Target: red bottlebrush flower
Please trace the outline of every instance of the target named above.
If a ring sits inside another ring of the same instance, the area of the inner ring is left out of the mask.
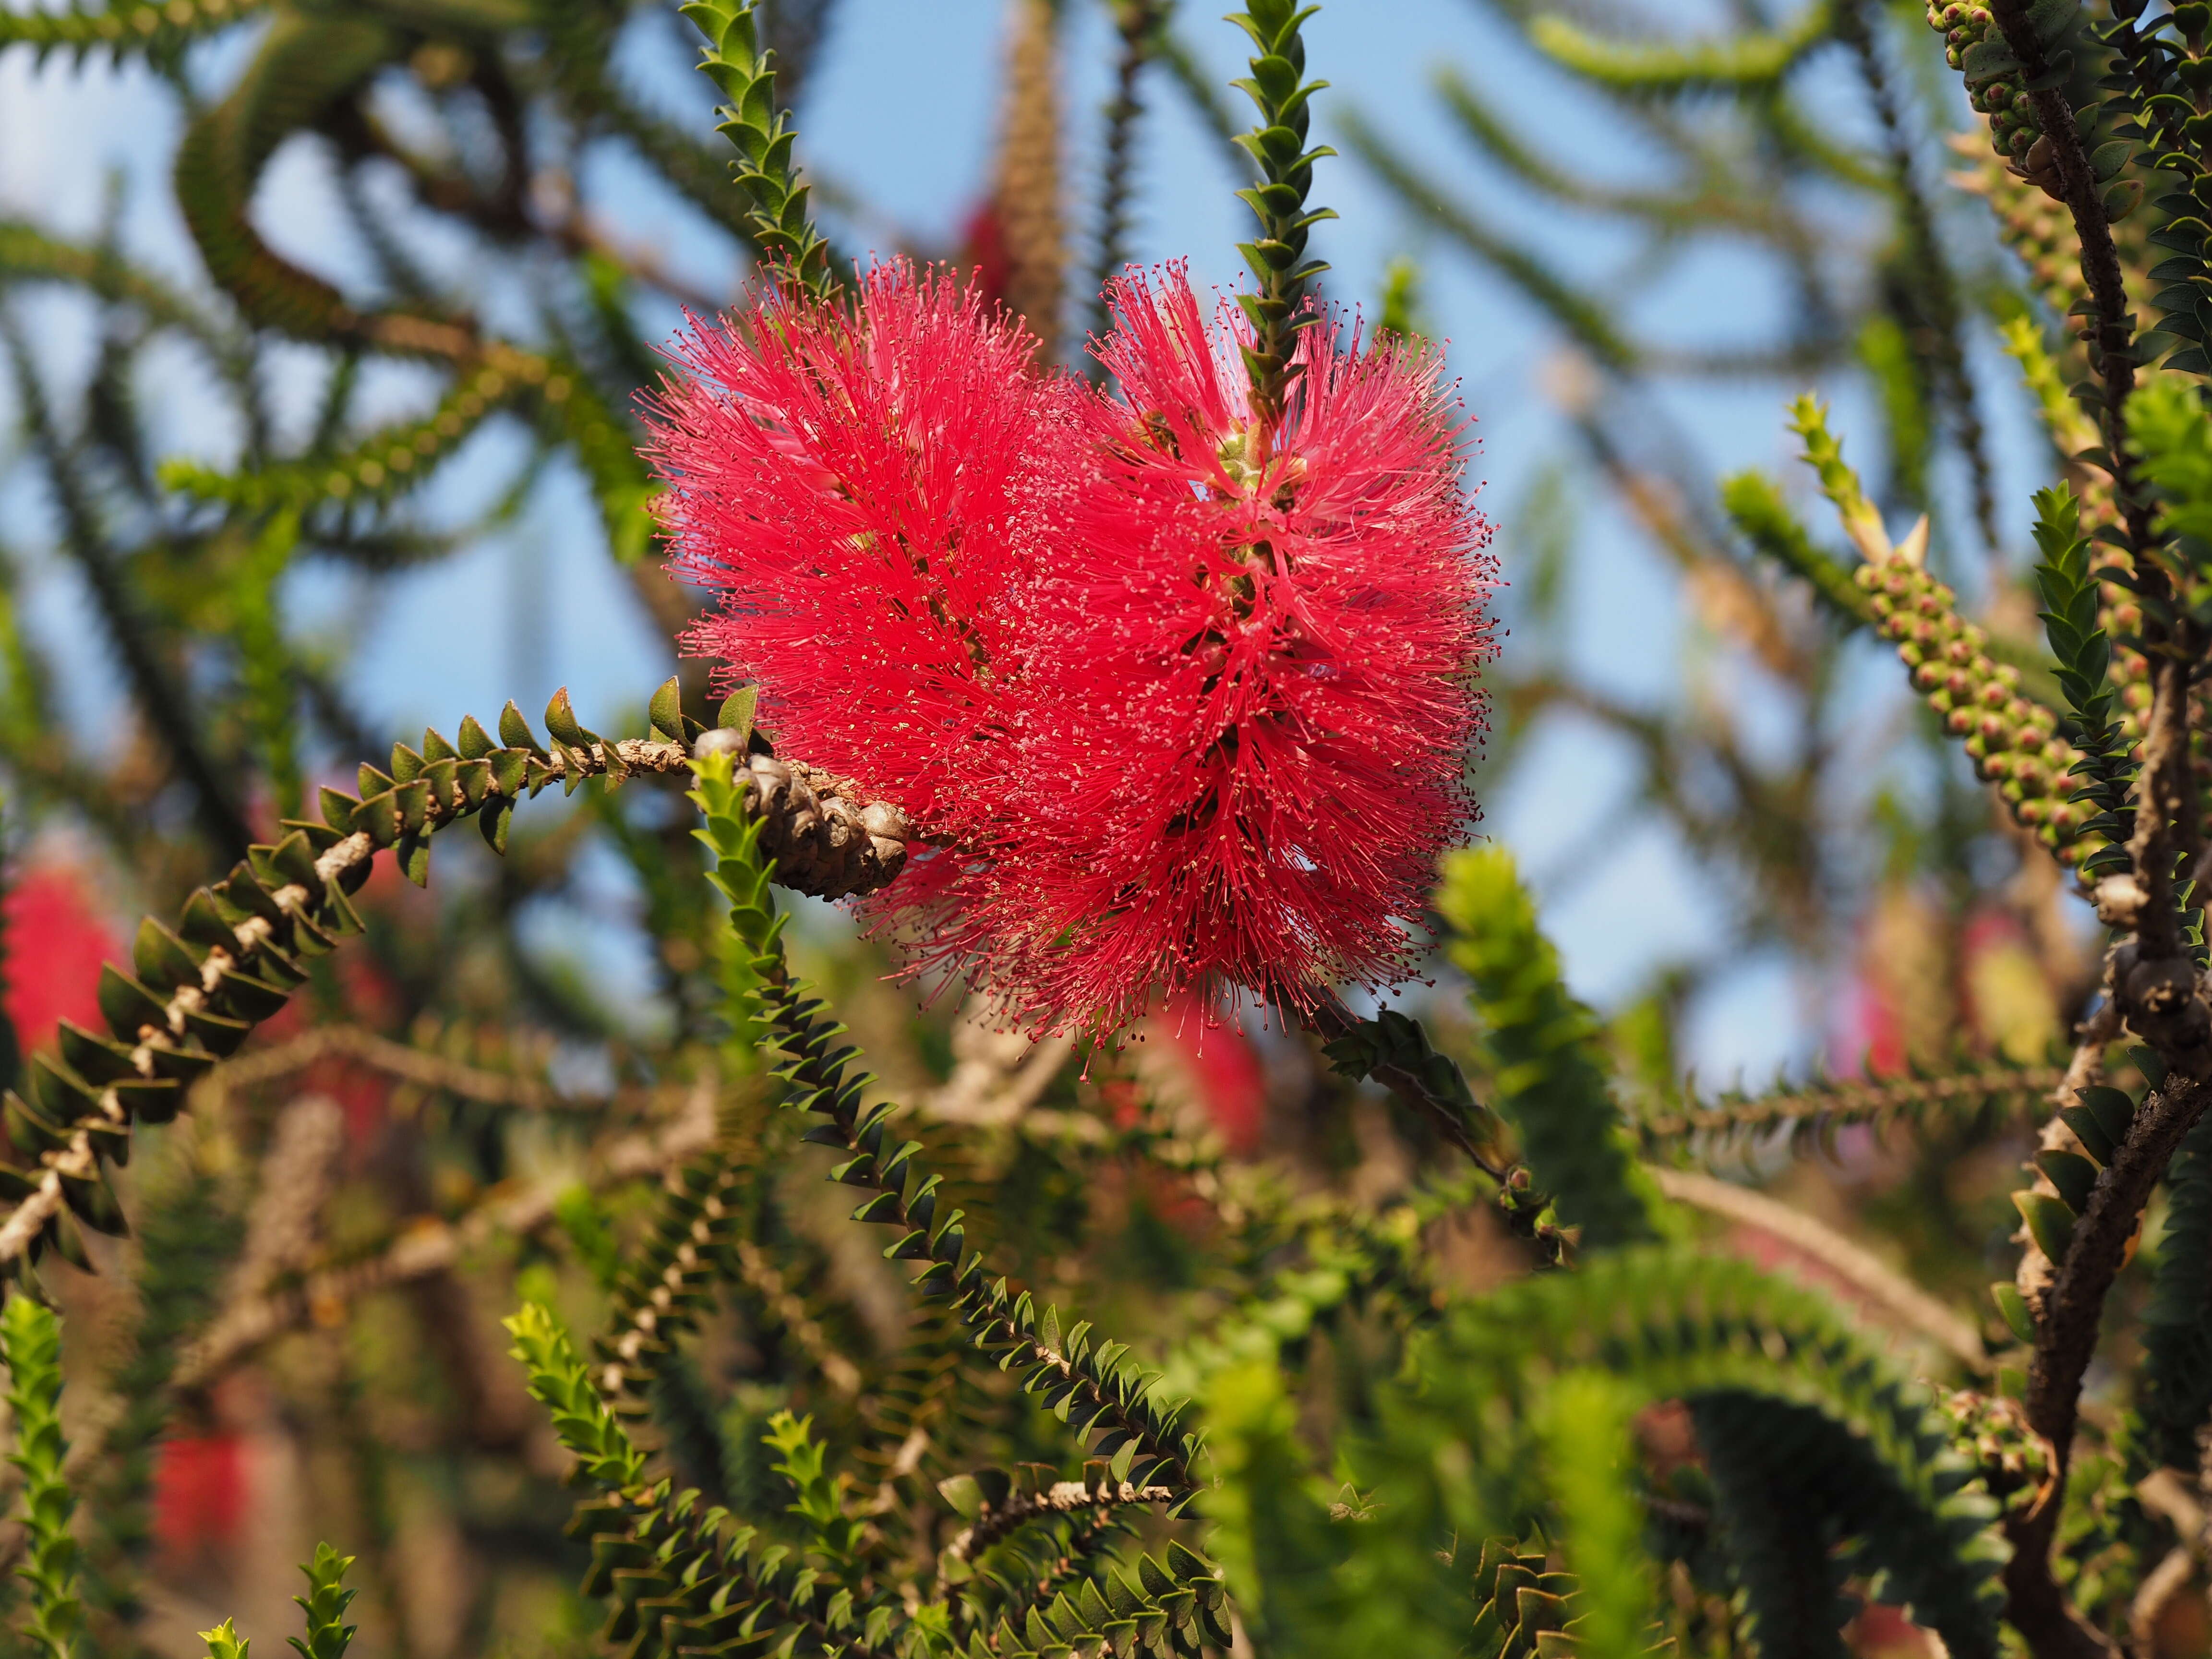
[[[1493,579],[1489,525],[1472,510],[1458,483],[1458,422],[1430,351],[1340,340],[1326,321],[1301,332],[1297,379],[1277,428],[1255,423],[1238,349],[1249,335],[1231,307],[1212,328],[1179,268],[1152,279],[1133,273],[1109,289],[1117,327],[1098,352],[1122,393],[1090,404],[1091,473],[1064,503],[1056,567],[1036,610],[1014,784],[1028,831],[1023,857],[994,865],[978,915],[953,944],[1028,1018],[1112,1030],[1138,1014],[1150,994],[1241,985],[1308,1007],[1331,981],[1389,982],[1408,970],[1437,859],[1474,816],[1462,769],[1483,725],[1474,672],[1491,648],[1482,601]]]
[[[693,325],[677,354],[692,378],[662,392],[652,413],[678,572],[726,596],[690,642],[760,683],[763,719],[795,752],[896,802],[946,852],[920,859],[873,908],[919,939],[922,965],[963,969],[1019,1017],[1058,1028],[1118,1029],[1160,994],[1211,997],[1232,984],[1309,1006],[1332,981],[1389,981],[1407,969],[1436,858],[1472,815],[1462,768],[1482,724],[1473,672],[1487,653],[1488,530],[1458,487],[1457,422],[1431,354],[1304,331],[1294,389],[1279,423],[1255,423],[1240,358],[1241,319],[1210,328],[1180,270],[1111,289],[1118,328],[1099,353],[1123,387],[1120,402],[1032,364],[1027,336],[947,277],[895,263],[871,274],[849,301],[776,293],[744,325]]]
[[[976,787],[970,760],[987,764],[1032,631],[1024,612],[1035,555],[1024,538],[1030,507],[1075,452],[1079,385],[1031,372],[1029,336],[947,276],[894,262],[868,274],[849,301],[773,292],[747,319],[692,326],[676,353],[691,378],[664,390],[652,407],[652,458],[669,487],[663,515],[676,544],[674,573],[721,592],[725,604],[688,641],[761,687],[761,719],[793,752],[896,802],[926,833],[964,839],[989,791]]]

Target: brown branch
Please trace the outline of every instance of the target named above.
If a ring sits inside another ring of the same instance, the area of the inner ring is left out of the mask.
[[[2053,1066],[1996,1064],[1946,1075],[1844,1079],[1739,1100],[1685,1103],[1668,1111],[1630,1119],[1630,1127],[1646,1144],[1701,1133],[1733,1135],[1813,1119],[1846,1123],[1879,1121],[1923,1103],[1950,1105],[2005,1097],[2043,1094],[2059,1082],[2061,1073]]]
[[[1181,1490],[1164,1486],[1138,1486],[1128,1482],[1113,1483],[1103,1479],[1095,1489],[1080,1481],[1060,1481],[1038,1492],[1011,1495],[999,1505],[984,1504],[975,1522],[953,1538],[945,1553],[964,1562],[1030,1521],[1039,1516],[1068,1515],[1088,1510],[1103,1514],[1115,1506],[1171,1502],[1182,1495]]]
[[[305,1326],[320,1313],[363,1296],[452,1269],[470,1250],[497,1236],[523,1237],[548,1223],[568,1182],[561,1181],[515,1194],[495,1190],[476,1208],[456,1222],[421,1221],[377,1257],[311,1277],[303,1286],[273,1296],[241,1296],[227,1307],[184,1352],[164,1390],[172,1395],[206,1387],[274,1338]],[[628,1136],[592,1160],[595,1185],[606,1186],[662,1172],[711,1142],[711,1115],[692,1112],[652,1139]],[[74,1482],[106,1457],[110,1436],[121,1425],[125,1414],[119,1408],[105,1411],[82,1429],[70,1445],[64,1471]],[[19,1524],[0,1533],[0,1575],[10,1570],[27,1540]]]
[[[497,1190],[456,1221],[419,1218],[378,1255],[309,1275],[297,1286],[270,1295],[241,1297],[226,1307],[180,1357],[169,1386],[179,1393],[204,1388],[276,1337],[308,1324],[371,1294],[451,1270],[472,1250],[496,1237],[527,1236],[553,1219],[560,1198],[575,1182],[564,1177],[516,1190]],[[711,1143],[714,1134],[711,1113],[690,1113],[654,1137],[628,1137],[591,1160],[592,1186],[605,1187],[660,1173]]]
[[[915,1103],[921,1114],[939,1121],[988,1128],[1016,1123],[1048,1090],[1075,1050],[1073,1040],[1063,1037],[1033,1039],[1018,1029],[1004,1029],[988,999],[970,997],[962,1008],[951,1033],[954,1069],[943,1084]]]
[[[2207,1511],[2172,1469],[2160,1468],[2136,1485],[2136,1496],[2144,1510],[2169,1522],[2180,1540],[2142,1581],[2129,1608],[2129,1630],[2137,1654],[2148,1656],[2154,1651],[2156,1626],[2173,1596],[2184,1587],[2193,1572],[2196,1558],[2207,1550]]]
[[[210,1108],[217,1108],[234,1092],[290,1077],[326,1058],[347,1058],[396,1079],[477,1103],[535,1110],[604,1112],[611,1103],[604,1097],[562,1095],[542,1079],[471,1066],[348,1024],[318,1027],[281,1044],[232,1060],[212,1070],[195,1091]]]
[[[804,764],[752,754],[740,769],[752,810],[765,820],[763,847],[777,861],[776,879],[793,890],[829,898],[874,891],[895,878],[904,864],[908,829],[902,814],[884,803],[866,801],[850,782]],[[37,1182],[0,1224],[0,1271],[23,1257],[65,1206],[64,1182],[100,1180],[100,1155],[92,1140],[95,1127],[129,1132],[131,1119],[115,1087],[109,1086],[70,1131],[67,1142],[40,1156]],[[274,923],[257,914],[233,927],[233,948],[216,947],[201,961],[199,981],[179,984],[161,1007],[160,1021],[140,1026],[131,1061],[141,1078],[156,1077],[155,1051],[177,1049],[185,1041],[191,1018],[234,976],[249,976],[276,935]],[[532,763],[537,786],[517,785],[517,797],[557,780],[634,774],[689,775],[692,750],[674,743],[625,739],[581,745],[562,744]],[[380,849],[368,833],[357,830],[326,848],[313,861],[313,878],[317,890],[352,889]],[[318,897],[302,881],[291,881],[266,895],[276,909],[313,925]],[[480,809],[453,795],[430,793],[421,833],[427,835]],[[495,779],[488,783],[487,801],[511,798]],[[735,734],[708,732],[700,739],[702,749]]]
[[[2193,1574],[2196,1561],[2191,1547],[2178,1544],[2142,1578],[2130,1606],[2128,1617],[2130,1638],[2138,1652],[2149,1655],[2156,1650],[2156,1629],[2168,1605]]]
[[[2119,257],[2094,169],[2081,143],[2076,117],[2062,84],[2051,84],[2030,94],[2079,242],[2082,272],[2098,314],[2090,343],[2092,364],[2105,387],[2104,433],[2116,495],[2132,551],[2138,553],[2151,544],[2148,509],[2136,489],[2127,447],[2125,403],[2135,385],[2131,349],[2133,331]],[[2022,69],[2021,80],[2030,85],[2050,76],[2051,67],[2029,15],[2032,0],[1991,0],[1990,13]]]
[[[2075,1613],[2051,1572],[2050,1549],[2062,1505],[2083,1377],[2095,1349],[2104,1304],[2148,1199],[2183,1139],[2212,1099],[2212,1085],[2180,1075],[2146,1098],[2109,1164],[2100,1172],[2042,1301],[2025,1403],[2030,1426],[2051,1443],[2057,1463],[2050,1486],[2034,1507],[2005,1522],[2015,1551],[2004,1572],[2010,1619],[2039,1659],[2109,1659],[2114,1646]]]

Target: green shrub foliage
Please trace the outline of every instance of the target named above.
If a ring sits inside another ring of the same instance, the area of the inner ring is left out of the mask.
[[[1502,278],[1560,346],[1560,403],[1587,467],[1682,573],[1699,623],[1753,679],[1644,708],[1607,690],[1564,650],[1577,490],[1562,473],[1508,525],[1515,634],[1494,683],[1487,786],[1554,717],[1595,725],[1637,768],[1637,801],[1712,866],[1725,955],[1788,955],[1807,983],[1881,1007],[1878,1057],[1704,1090],[1680,1063],[1686,1009],[1714,966],[1686,961],[1601,1016],[1570,984],[1541,904],[1573,858],[1526,875],[1495,842],[1444,857],[1433,890],[1434,984],[1373,1012],[1312,1000],[1165,1017],[1089,1052],[886,978],[888,957],[786,896],[862,897],[919,866],[976,854],[848,832],[874,805],[755,719],[757,687],[719,701],[696,664],[603,732],[562,690],[534,726],[515,704],[372,745],[329,642],[308,637],[286,603],[290,578],[336,567],[366,588],[512,531],[550,467],[588,490],[611,571],[678,634],[696,598],[664,580],[635,414],[660,371],[653,305],[717,307],[570,200],[578,156],[617,151],[725,245],[750,282],[842,304],[849,191],[806,161],[802,101],[827,0],[185,0],[0,10],[0,52],[52,73],[137,65],[177,95],[171,204],[205,281],[134,259],[114,213],[90,239],[0,219],[0,343],[13,444],[109,648],[128,732],[84,732],[58,701],[9,525],[0,525],[0,788],[11,842],[71,834],[131,873],[156,913],[98,986],[96,1015],[29,1048],[0,1019],[0,1313],[15,1473],[5,1599],[13,1650],[74,1658],[149,1650],[150,1584],[198,1573],[164,1495],[192,1455],[229,1446],[240,1399],[313,1441],[301,1659],[414,1642],[407,1531],[432,1513],[477,1577],[465,1642],[630,1659],[1841,1654],[1868,1603],[1901,1609],[1959,1659],[2094,1659],[2158,1632],[2201,1540],[2176,1496],[2212,1467],[2212,1012],[2202,983],[2212,651],[2212,17],[2204,5],[1810,3],[1711,37],[1609,33],[1595,15],[1501,4],[1548,75],[1661,153],[1661,183],[1629,187],[1581,174],[1470,78],[1436,83],[1449,129],[1521,190],[1644,238],[1650,249],[1749,241],[1790,272],[1803,302],[1778,338],[1716,352],[1645,338],[1627,283],[1604,292],[1555,270],[1309,72],[1316,7],[1248,0],[1240,131],[1188,29],[1153,0],[1115,0],[1094,277],[1125,258],[1143,220],[1139,123],[1178,88],[1245,185],[1244,368],[1261,419],[1296,404],[1302,332],[1328,328],[1313,203],[1325,129],[1455,257]],[[1806,465],[1713,483],[1670,440],[1660,394],[1696,377],[1765,376]],[[264,235],[256,204],[276,157],[311,135],[331,162],[368,278],[307,269]],[[532,944],[611,862],[649,943],[649,1017],[606,995],[599,968]],[[2054,451],[2049,486],[2015,514],[1996,500],[1977,331],[1993,328]],[[136,403],[142,365],[179,343],[236,420],[217,459],[164,458]],[[517,305],[483,306],[430,275],[410,230],[368,194],[394,182],[469,238]],[[1058,152],[1008,156],[980,223],[1054,223],[1064,197]],[[94,320],[92,367],[58,391],[23,296],[57,290]],[[434,520],[422,492],[520,434],[511,487],[459,525]],[[717,105],[688,117],[623,69],[642,42],[694,53]],[[1425,271],[1392,261],[1379,333],[1393,351],[1425,351]],[[1911,764],[1867,760],[1837,734],[1869,726],[1845,689],[1880,671],[1896,682],[1882,741]],[[364,376],[403,366],[429,383],[411,413],[361,416]],[[1829,60],[1873,121],[1829,132],[1805,66]],[[283,353],[323,378],[306,421],[275,418],[270,384]],[[1875,432],[1844,438],[1814,376],[1860,375]],[[1971,114],[1954,198],[1932,195],[1929,135]],[[1787,1164],[1826,1200],[1795,1206],[1692,1166],[1771,1177]],[[1033,54],[1014,54],[1009,132],[1047,120]],[[1838,243],[1832,198],[1851,192],[1887,229],[1881,248]],[[1019,8],[1060,49],[1085,39],[1071,8]],[[201,1632],[210,1659],[246,1659],[233,1621]],[[1788,758],[1746,712],[1787,707]],[[439,136],[428,143],[383,100],[402,88]]]

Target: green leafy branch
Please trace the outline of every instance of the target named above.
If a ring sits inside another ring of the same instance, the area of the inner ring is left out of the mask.
[[[1280,1364],[1349,1311],[1389,1302],[1401,1325],[1433,1318],[1441,1303],[1422,1241],[1429,1225],[1472,1203],[1480,1177],[1463,1171],[1456,1179],[1427,1182],[1373,1214],[1346,1206],[1330,1204],[1305,1217],[1304,1226],[1283,1229],[1304,1243],[1301,1262],[1278,1271],[1191,1339],[1169,1364],[1164,1384],[1177,1394],[1202,1394],[1212,1377],[1241,1364]]]
[[[1328,1036],[1323,1051],[1340,1074],[1380,1082],[1423,1113],[1480,1169],[1496,1179],[1504,1179],[1493,1155],[1504,1127],[1495,1113],[1475,1098],[1458,1064],[1435,1048],[1420,1021],[1387,1008],[1371,1018],[1356,1020],[1338,1003],[1325,1004],[1315,1023]]]
[[[420,750],[395,744],[388,772],[363,763],[357,798],[325,787],[319,792],[320,821],[283,820],[278,842],[255,846],[225,879],[193,893],[173,929],[148,918],[134,939],[131,974],[105,967],[99,993],[107,1036],[64,1023],[57,1051],[32,1056],[23,1091],[4,1097],[4,1118],[18,1164],[0,1164],[0,1196],[16,1201],[0,1227],[0,1271],[19,1273],[50,1243],[82,1260],[68,1218],[109,1233],[125,1226],[102,1160],[122,1161],[134,1121],[166,1122],[181,1106],[183,1088],[235,1049],[308,978],[308,963],[363,930],[350,897],[368,878],[375,856],[388,848],[412,881],[427,882],[430,840],[436,831],[474,817],[492,849],[502,852],[515,804],[557,781],[568,793],[591,778],[617,787],[635,775],[685,773],[702,727],[680,712],[673,679],[652,701],[653,739],[607,739],[580,725],[563,689],[548,703],[544,743],[511,702],[500,716],[498,740],[469,716],[454,740],[426,730]],[[839,795],[833,780],[760,756],[742,789],[793,879],[821,894],[868,890],[895,876],[904,854],[898,815]]]
[[[1699,1414],[1700,1445],[1783,1505],[1763,1533],[1739,1510],[1727,1533],[1739,1559],[1782,1537],[1819,1549],[1823,1571],[1853,1571],[1942,1635],[1953,1653],[1994,1659],[2006,1547],[1992,1524],[1998,1510],[1929,1401],[1859,1343],[1825,1301],[1740,1262],[1680,1246],[1642,1247],[1593,1256],[1576,1273],[1535,1275],[1451,1311],[1421,1351],[1415,1379],[1383,1391],[1370,1431],[1344,1450],[1340,1468],[1386,1501],[1354,1513],[1332,1514],[1325,1485],[1285,1434],[1291,1419],[1280,1379],[1258,1365],[1232,1372],[1207,1396],[1208,1427],[1228,1480],[1215,1506],[1238,1607],[1289,1655],[1349,1650],[1425,1656],[1457,1650],[1466,1616],[1458,1571],[1436,1559],[1434,1539],[1518,1537],[1540,1522],[1573,1565],[1619,1575],[1583,1591],[1583,1607],[1612,1629],[1613,1653],[1637,1651],[1656,1607],[1612,1487],[1634,1486],[1638,1470],[1623,1443],[1610,1470],[1561,1455],[1559,1409],[1577,1398],[1615,1424],[1656,1401],[1684,1400]],[[1744,1573],[1754,1619],[1815,1638],[1783,1651],[1833,1651],[1841,1613],[1830,1595],[1797,1618],[1787,1591]],[[1527,1585],[1565,1601],[1573,1583]]]
[[[1632,45],[1603,40],[1561,16],[1540,14],[1529,24],[1528,37],[1536,48],[1564,68],[1615,92],[1649,96],[1669,95],[1715,88],[1756,88],[1771,85],[1790,72],[1809,52],[1832,37],[1834,9],[1822,0],[1805,7],[1788,29],[1772,33],[1742,32],[1721,40],[1668,45]]]
[[[343,1659],[357,1628],[343,1622],[345,1613],[358,1592],[343,1585],[343,1577],[356,1558],[340,1555],[328,1542],[319,1542],[311,1561],[301,1568],[309,1581],[308,1595],[292,1598],[304,1611],[306,1624],[306,1638],[290,1638],[288,1642],[303,1659]]]
[[[2021,671],[1993,657],[1987,632],[1959,615],[1954,592],[1926,570],[1927,522],[1924,518],[1902,544],[1893,544],[1826,425],[1826,409],[1808,394],[1792,405],[1792,425],[1803,439],[1805,454],[1865,560],[1851,572],[1880,632],[1893,643],[1917,689],[1972,759],[1978,776],[1993,786],[2012,816],[2064,862],[2078,865],[2102,842],[2084,827],[2092,814],[2075,797],[2075,748],[2058,732],[2058,716],[2021,690]]]
[[[2098,113],[2110,121],[2113,137],[2090,158],[2100,183],[2128,161],[2170,186],[2150,203],[2155,222],[2148,240],[2166,255],[2149,271],[2152,306],[2162,314],[2154,329],[2132,342],[2133,358],[2145,364],[2164,358],[2163,369],[2203,375],[2212,372],[2201,304],[2212,288],[2206,216],[2212,210],[2212,173],[2208,173],[2202,119],[2205,101],[2203,29],[2184,29],[2181,13],[2169,7],[2146,20],[2143,5],[2125,3],[2112,7],[2111,17],[2091,33],[2113,53]],[[2116,219],[2140,199],[2142,185],[2122,179],[2106,192],[2106,212]],[[2077,8],[2064,6],[2069,21]]]
[[[1055,1594],[1044,1607],[1029,1608],[1018,1626],[1002,1618],[987,1637],[980,1632],[971,1636],[964,1659],[1054,1659],[1096,1643],[1098,1650],[1153,1659],[1191,1659],[1207,1647],[1225,1653],[1231,1646],[1226,1589],[1221,1577],[1200,1557],[1179,1543],[1169,1544],[1164,1564],[1150,1554],[1140,1555],[1133,1575],[1109,1571],[1103,1586],[1089,1578]]]
[[[1649,1149],[1691,1139],[1710,1158],[1785,1127],[1796,1145],[1825,1144],[1840,1129],[1856,1123],[1884,1127],[1903,1121],[1921,1127],[1942,1115],[1962,1118],[2001,1104],[2039,1100],[2057,1085],[2063,1073],[2050,1065],[1987,1064],[1943,1072],[1909,1063],[1902,1075],[1834,1078],[1821,1073],[1758,1095],[1729,1093],[1709,1098],[1689,1095],[1668,1098],[1632,1117],[1632,1129]]]
[[[1292,362],[1297,332],[1322,320],[1306,304],[1310,283],[1329,267],[1304,257],[1311,226],[1336,216],[1331,209],[1306,209],[1314,163],[1336,152],[1324,145],[1307,149],[1311,96],[1328,83],[1303,80],[1306,63],[1301,27],[1318,7],[1297,5],[1297,0],[1249,0],[1243,12],[1231,15],[1255,46],[1248,77],[1234,82],[1257,106],[1259,124],[1236,139],[1260,169],[1260,182],[1237,192],[1260,222],[1260,236],[1238,248],[1258,285],[1258,293],[1237,296],[1255,337],[1243,352],[1253,388],[1255,410],[1264,424],[1279,420],[1297,368]]]
[[[1538,927],[1533,903],[1522,886],[1510,853],[1492,846],[1449,854],[1433,902],[1449,927],[1444,954],[1471,979],[1474,1005],[1485,1026],[1484,1045],[1498,1109],[1516,1127],[1535,1188],[1551,1196],[1562,1223],[1579,1229],[1583,1245],[1599,1249],[1658,1237],[1662,1202],[1638,1162],[1620,1112],[1610,1093],[1599,1046],[1600,1022],[1565,989],[1556,950]]]
[[[356,1558],[340,1555],[328,1542],[319,1542],[312,1559],[300,1567],[310,1583],[308,1595],[292,1598],[305,1615],[306,1637],[288,1638],[289,1644],[304,1659],[343,1659],[358,1627],[343,1623],[345,1613],[358,1593],[342,1582]],[[250,1641],[238,1635],[233,1620],[226,1620],[220,1626],[198,1633],[207,1647],[208,1659],[247,1659]]]
[[[792,1483],[796,1493],[789,1511],[805,1522],[818,1552],[840,1566],[849,1566],[859,1550],[864,1522],[852,1512],[848,1499],[851,1477],[828,1473],[828,1448],[812,1434],[812,1417],[799,1418],[786,1409],[771,1416],[763,1442],[779,1455],[772,1468]]]
[[[717,128],[739,152],[732,175],[754,204],[749,223],[763,259],[779,273],[818,297],[828,295],[836,283],[829,264],[829,247],[811,222],[807,203],[809,188],[799,178],[791,155],[796,133],[776,100],[775,54],[760,47],[753,0],[694,0],[679,9],[706,39],[699,66],[726,98]]]
[[[1853,568],[1815,544],[1770,478],[1754,469],[1731,476],[1721,483],[1721,504],[1735,527],[1757,550],[1806,581],[1848,629],[1861,626],[1873,620],[1868,597],[1853,580]]]
[[[888,1605],[860,1610],[850,1591],[835,1584],[780,1544],[757,1547],[751,1527],[727,1528],[725,1510],[701,1507],[697,1492],[676,1492],[670,1481],[645,1482],[646,1457],[608,1407],[560,1322],[540,1304],[527,1303],[505,1323],[517,1342],[513,1354],[526,1366],[530,1392],[550,1408],[561,1442],[578,1458],[578,1477],[600,1494],[579,1504],[570,1531],[589,1540],[592,1560],[583,1589],[613,1600],[605,1639],[628,1644],[637,1659],[670,1659],[681,1650],[736,1644],[842,1653],[857,1659],[879,1651],[892,1620]]]
[[[15,1418],[15,1443],[7,1460],[21,1473],[27,1544],[17,1572],[29,1587],[29,1638],[47,1659],[70,1659],[83,1621],[77,1587],[78,1547],[70,1527],[77,1500],[64,1467],[68,1448],[61,1429],[59,1409],[63,1385],[59,1321],[52,1310],[28,1296],[18,1296],[0,1310],[0,1353],[10,1374],[6,1401]]]
[[[2068,736],[2079,755],[2071,769],[2079,781],[2075,799],[2095,813],[2081,825],[2083,832],[2103,839],[2079,861],[2085,879],[2130,866],[2126,847],[2132,836],[2134,812],[2128,801],[2135,775],[2135,757],[2117,717],[2118,694],[2111,684],[2112,643],[2100,622],[2100,575],[2090,566],[2088,541],[2080,533],[2080,505],[2065,485],[2037,491],[2034,536],[2041,558],[2034,574],[2045,609],[2040,613],[2073,722]]]
[[[113,0],[95,10],[74,3],[65,9],[0,10],[0,51],[18,44],[30,46],[38,64],[56,51],[70,53],[79,65],[92,53],[106,52],[119,59],[138,54],[159,58],[173,57],[191,42],[235,25],[270,9],[275,0]]]
[[[731,923],[743,950],[762,1028],[784,1057],[775,1073],[787,1088],[787,1105],[824,1118],[802,1138],[850,1154],[830,1171],[830,1180],[871,1192],[853,1218],[900,1230],[885,1256],[924,1264],[913,1285],[922,1297],[945,1301],[976,1345],[1090,1444],[1094,1455],[1119,1458],[1123,1478],[1139,1485],[1163,1482],[1186,1494],[1195,1491],[1190,1464],[1197,1442],[1177,1427],[1181,1407],[1164,1404],[1123,1344],[1096,1341],[1087,1320],[1063,1331],[1057,1310],[987,1275],[981,1254],[968,1249],[963,1211],[939,1212],[940,1176],[925,1173],[916,1158],[921,1144],[894,1136],[891,1103],[861,1103],[870,1077],[848,1070],[854,1051],[839,1042],[845,1030],[786,969],[778,916],[767,888],[772,872],[761,838],[747,830],[727,755],[712,752],[696,763],[702,838],[718,857],[712,879],[732,902]]]
[[[2166,1171],[2167,1209],[2157,1249],[2150,1299],[2144,1311],[2143,1358],[2135,1399],[2138,1426],[2130,1443],[2136,1480],[2160,1466],[2194,1469],[2201,1455],[2199,1432],[2212,1416],[2212,1115],[2206,1115],[2190,1132]]]

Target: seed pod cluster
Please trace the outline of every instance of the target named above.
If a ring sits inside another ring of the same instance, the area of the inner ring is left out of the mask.
[[[813,768],[760,754],[750,754],[741,772],[750,808],[764,820],[763,848],[775,859],[778,884],[812,896],[838,897],[878,891],[898,875],[905,862],[910,830],[903,814],[886,802],[864,800],[854,784]],[[725,729],[702,732],[693,748],[701,757],[736,735]]]

